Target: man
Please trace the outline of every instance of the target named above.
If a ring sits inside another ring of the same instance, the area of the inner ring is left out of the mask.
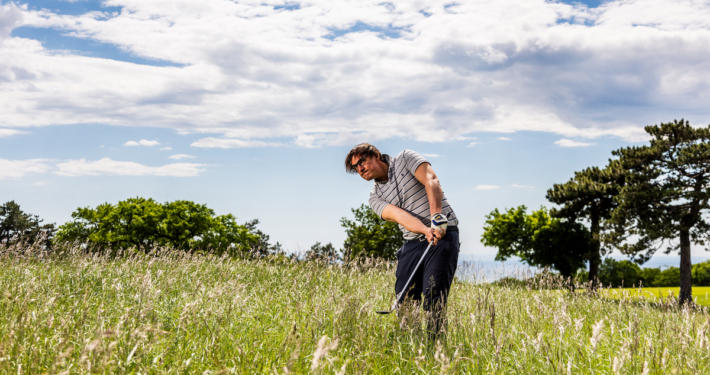
[[[350,173],[357,173],[364,179],[368,181],[374,180],[374,185],[370,193],[369,205],[384,220],[398,223],[406,242],[397,252],[397,264],[395,290],[398,296],[430,242],[434,243],[413,278],[406,295],[411,300],[420,301],[424,293],[424,309],[432,314],[429,323],[429,333],[437,334],[441,327],[442,313],[457,265],[459,249],[458,221],[442,190],[437,177],[429,162],[416,152],[408,150],[403,151],[393,158],[388,155],[381,154],[377,148],[367,143],[363,143],[354,147],[348,154],[345,161],[346,170]]]

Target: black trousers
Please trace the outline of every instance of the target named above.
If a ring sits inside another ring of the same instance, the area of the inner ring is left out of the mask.
[[[423,296],[423,306],[426,311],[431,312],[429,326],[430,332],[435,333],[440,330],[442,318],[441,312],[444,308],[457,266],[460,245],[459,240],[459,234],[456,228],[449,229],[443,238],[438,242],[436,246],[432,246],[422,263],[417,270],[409,286],[404,300],[421,301]],[[404,289],[405,284],[428,245],[427,241],[409,240],[397,252],[397,264],[395,288],[397,295]]]

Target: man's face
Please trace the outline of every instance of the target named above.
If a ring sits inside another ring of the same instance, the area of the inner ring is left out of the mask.
[[[373,173],[374,173],[373,169],[375,166],[375,158],[371,156],[372,157],[363,157],[358,155],[354,155],[351,161],[352,166],[364,180],[371,181],[374,177]]]

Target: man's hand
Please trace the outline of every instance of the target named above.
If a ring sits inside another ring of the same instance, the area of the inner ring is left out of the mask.
[[[431,217],[431,228],[439,229],[440,230],[445,234],[446,230],[448,226],[448,220],[445,216],[440,213],[434,213]]]
[[[433,240],[433,246],[436,246],[439,240],[443,237],[444,233],[440,230],[435,228],[427,228],[427,230],[423,233],[426,237],[428,242],[432,242]]]

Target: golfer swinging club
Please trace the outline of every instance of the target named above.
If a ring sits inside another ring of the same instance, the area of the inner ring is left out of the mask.
[[[398,302],[408,298],[414,301],[420,301],[424,293],[423,308],[432,314],[427,328],[431,334],[436,334],[441,330],[442,314],[457,265],[459,249],[458,220],[444,195],[438,179],[429,162],[419,154],[410,150],[405,150],[394,157],[381,153],[375,146],[365,143],[361,143],[353,148],[348,154],[345,161],[346,171],[359,174],[362,178],[368,181],[374,180],[374,185],[370,193],[369,205],[382,219],[397,223],[406,241],[396,254],[398,260],[396,272],[395,290],[398,297],[406,288],[406,295],[402,295]],[[411,282],[407,283],[411,276]]]

